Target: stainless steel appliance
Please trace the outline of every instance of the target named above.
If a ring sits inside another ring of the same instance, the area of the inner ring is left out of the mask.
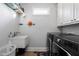
[[[70,34],[68,33],[69,34],[63,33],[48,33],[47,37],[47,41],[48,53],[49,56],[79,56],[79,35]]]

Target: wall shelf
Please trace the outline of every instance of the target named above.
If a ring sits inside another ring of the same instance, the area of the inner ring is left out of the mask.
[[[13,3],[5,3],[5,5],[6,5],[13,10],[19,14],[24,14],[24,13],[19,4]]]
[[[56,27],[60,28],[66,27],[70,26],[79,25],[79,21],[75,21],[73,22],[67,23]]]

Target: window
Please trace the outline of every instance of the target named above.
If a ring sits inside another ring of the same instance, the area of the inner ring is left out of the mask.
[[[33,11],[33,15],[49,15],[49,8],[34,8]]]

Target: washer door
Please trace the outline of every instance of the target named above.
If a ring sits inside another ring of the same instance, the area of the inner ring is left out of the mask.
[[[69,53],[64,49],[56,43],[54,42],[55,47],[54,45],[54,49],[53,53],[54,51],[53,55],[56,56],[71,56],[71,54]]]

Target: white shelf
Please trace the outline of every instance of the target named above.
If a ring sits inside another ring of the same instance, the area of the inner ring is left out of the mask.
[[[72,22],[61,25],[58,26],[58,28],[69,26],[79,24],[79,21],[74,21]]]

